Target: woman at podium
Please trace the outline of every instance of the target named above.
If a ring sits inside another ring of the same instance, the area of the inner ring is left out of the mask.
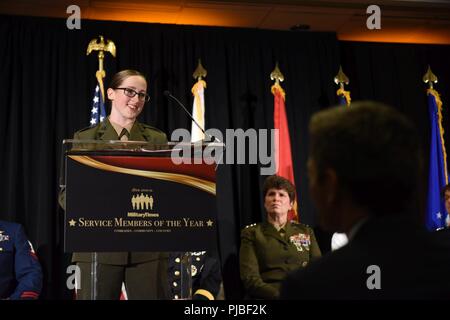
[[[149,101],[149,96],[147,92],[147,82],[143,74],[134,70],[123,70],[114,75],[107,90],[107,97],[111,102],[111,114],[97,125],[77,131],[74,135],[74,139],[81,140],[122,140],[145,141],[155,144],[164,144],[168,142],[165,133],[151,126],[138,122],[137,118],[142,111],[145,103]],[[96,275],[97,281],[95,299],[113,300],[120,298],[122,283],[124,283],[129,299],[160,299],[163,295],[163,290],[160,284],[161,274],[165,274],[166,270],[160,270],[162,261],[168,257],[164,254],[156,252],[119,252],[109,253],[97,253],[97,266]],[[91,280],[92,253],[74,253],[71,260],[79,266],[81,273],[81,289],[77,289],[76,294],[77,299],[92,299]]]

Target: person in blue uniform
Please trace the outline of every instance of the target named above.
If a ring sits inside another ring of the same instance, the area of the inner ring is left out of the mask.
[[[192,300],[213,300],[217,299],[220,289],[222,281],[222,277],[219,258],[211,251],[200,251],[198,252],[191,252],[192,295]],[[166,290],[167,294],[167,299],[171,299],[175,300],[180,299],[184,299],[188,296],[187,287],[182,288],[183,281],[186,281],[186,273],[183,275],[181,270],[182,266],[183,253],[177,252],[169,254],[167,273],[167,286]]]
[[[13,300],[26,299],[37,299],[40,294],[42,286],[42,272],[41,267],[32,247],[26,236],[22,226],[19,224],[0,220],[0,299],[9,299]]]

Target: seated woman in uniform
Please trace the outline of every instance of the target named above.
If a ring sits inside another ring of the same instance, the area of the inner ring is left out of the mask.
[[[267,221],[251,225],[242,230],[241,235],[240,260],[240,277],[243,282],[247,297],[251,299],[277,299],[279,295],[280,285],[282,281],[290,271],[306,266],[310,260],[320,257],[321,253],[313,231],[309,226],[288,220],[288,211],[292,209],[295,198],[295,188],[287,179],[274,175],[266,178],[263,189],[264,204],[267,214]]]

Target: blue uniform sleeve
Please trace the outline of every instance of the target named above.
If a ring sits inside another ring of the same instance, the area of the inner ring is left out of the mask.
[[[197,279],[193,279],[193,300],[214,300],[219,292],[222,281],[222,277],[219,259],[217,254],[208,250],[204,257],[203,264],[201,268],[199,276]]]
[[[15,257],[14,258],[16,279],[18,284],[10,299],[36,299],[39,297],[42,287],[42,271],[38,260],[26,236],[22,226],[19,225],[13,236],[14,242]]]

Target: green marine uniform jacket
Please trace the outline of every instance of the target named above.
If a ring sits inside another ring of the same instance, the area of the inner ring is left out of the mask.
[[[160,253],[156,252],[117,252],[111,253],[103,252],[97,254],[98,263],[116,265],[125,265],[129,263],[140,263],[159,259]],[[83,140],[120,140],[117,133],[107,117],[104,121],[95,126],[77,131],[74,135],[74,139]],[[165,133],[155,128],[145,124],[140,123],[136,121],[131,129],[129,139],[131,141],[146,141],[155,144],[167,144],[167,139]],[[91,253],[74,253],[72,257],[72,262],[91,262]]]
[[[279,233],[273,225],[266,222],[251,225],[242,230],[241,235],[240,260],[240,275],[246,291],[247,298],[256,299],[274,299],[278,298],[282,280],[286,277],[288,273],[299,268],[303,268],[313,259],[321,256],[321,252],[312,229],[304,224],[288,222],[284,227],[284,237]]]

